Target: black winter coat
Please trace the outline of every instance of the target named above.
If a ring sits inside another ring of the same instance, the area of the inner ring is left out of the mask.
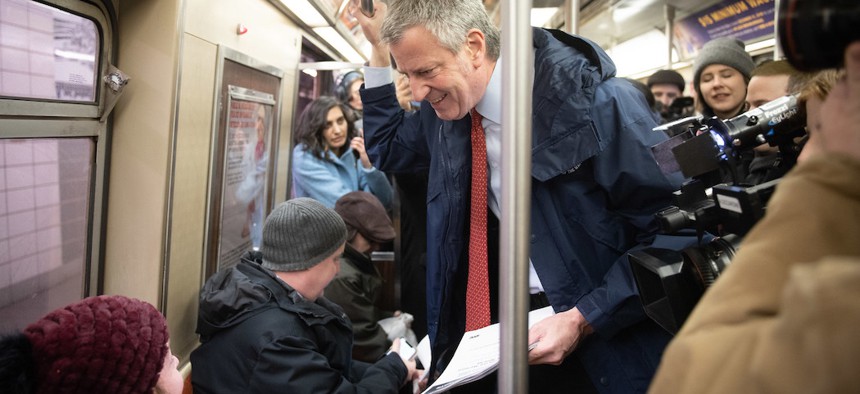
[[[219,272],[209,279],[201,290],[197,329],[202,344],[191,355],[194,393],[396,393],[406,377],[407,369],[397,354],[391,354],[372,364],[352,361],[352,325],[341,308],[323,297],[314,302],[309,302],[271,272],[250,259],[244,259],[235,267]]]

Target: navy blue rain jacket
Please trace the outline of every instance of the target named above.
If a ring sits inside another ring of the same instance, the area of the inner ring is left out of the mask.
[[[605,52],[592,42],[557,31],[534,29],[535,75],[533,99],[531,236],[530,257],[556,313],[578,307],[595,331],[573,354],[581,359],[593,381],[602,392],[628,393],[645,392],[670,336],[645,317],[626,256],[627,252],[652,240],[655,232],[654,213],[672,204],[671,193],[680,187],[681,177],[669,179],[661,173],[649,148],[665,139],[665,134],[651,131],[657,124],[641,94],[630,84],[614,76],[616,68]],[[454,121],[441,121],[427,102],[419,112],[406,113],[398,106],[393,85],[361,90],[367,151],[376,167],[389,172],[408,172],[429,169],[427,263],[428,328],[435,362],[442,351],[457,344],[464,331],[464,299],[467,256],[470,179],[471,175],[470,116]]]

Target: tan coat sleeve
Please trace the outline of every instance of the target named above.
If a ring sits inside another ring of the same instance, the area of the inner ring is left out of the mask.
[[[860,392],[860,261],[860,162],[846,157],[832,156],[815,158],[799,165],[783,179],[770,201],[767,215],[747,236],[732,264],[706,293],[665,353],[649,393],[717,393]],[[837,263],[821,259],[828,256],[846,256]]]

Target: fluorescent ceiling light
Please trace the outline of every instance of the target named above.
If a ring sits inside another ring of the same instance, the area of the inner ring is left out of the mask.
[[[365,59],[342,36],[332,27],[318,27],[313,28],[314,32],[329,44],[349,61],[355,63],[364,63]]]
[[[548,8],[532,8],[530,16],[530,25],[536,27],[542,27],[546,25],[556,13],[559,7],[550,7]]]
[[[614,46],[607,51],[617,68],[617,75],[623,77],[637,74],[646,70],[650,70],[665,67],[667,60],[667,40],[665,34],[657,30],[652,30],[634,38]],[[674,48],[672,51],[673,59],[677,58]]]
[[[755,43],[746,45],[745,48],[747,52],[753,52],[758,50],[775,46],[776,41],[774,37],[769,39],[767,39]]]
[[[679,69],[689,67],[693,66],[692,65],[692,61],[683,61],[681,62],[677,62],[673,63],[673,69]]]
[[[329,22],[324,17],[308,0],[281,0],[279,1],[291,11],[294,15],[302,20],[306,24],[311,27],[318,27],[329,26]]]
[[[634,0],[630,1],[620,1],[610,8],[613,21],[617,24],[626,23],[629,19],[640,16],[644,10],[652,5],[656,1],[652,0]]]

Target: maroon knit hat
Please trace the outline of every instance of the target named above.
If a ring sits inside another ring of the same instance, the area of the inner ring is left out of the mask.
[[[32,344],[32,350],[35,367],[36,393],[152,393],[157,381],[167,353],[168,330],[163,315],[147,302],[121,296],[98,296],[88,298],[52,312],[27,327],[24,332]]]

